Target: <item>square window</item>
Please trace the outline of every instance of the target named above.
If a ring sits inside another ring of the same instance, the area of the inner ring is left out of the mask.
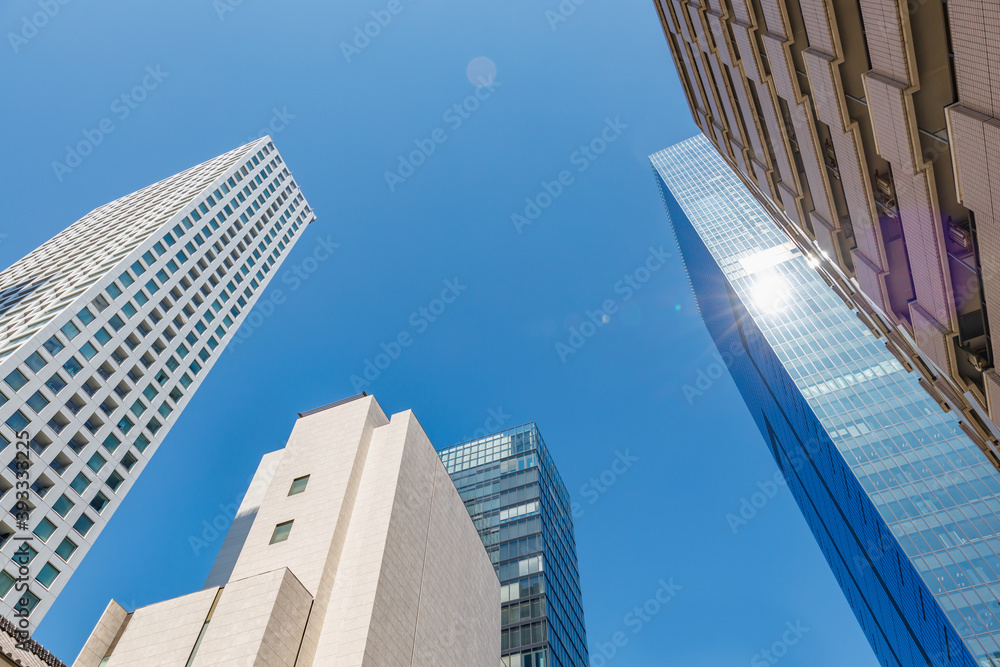
[[[74,530],[82,536],[85,536],[93,526],[95,522],[90,517],[85,514],[82,514],[73,526]]]
[[[120,439],[113,435],[114,434],[109,434],[102,444],[110,453],[113,453],[121,443]]]
[[[108,285],[107,289],[107,293],[114,299],[121,295],[122,290],[113,282]]]
[[[92,304],[100,313],[107,308],[109,304],[107,300],[102,295],[98,295],[92,302]]]
[[[147,425],[147,427],[151,434],[155,436],[162,426],[162,425],[156,418],[152,418]]]
[[[174,357],[170,357],[167,361],[166,365],[170,371],[176,370],[179,366],[179,362]]]
[[[143,391],[144,396],[149,400],[153,400],[158,393],[158,390],[152,385],[148,385]]]
[[[50,389],[54,394],[58,394],[61,390],[67,386],[65,381],[61,377],[57,372],[46,383],[46,387]]]
[[[122,312],[129,318],[133,317],[137,311],[135,307],[130,302],[126,302],[122,308]]]
[[[179,402],[183,396],[182,390],[178,387],[174,387],[169,394],[170,399],[175,403]]]
[[[53,534],[56,529],[56,527],[51,521],[46,518],[42,518],[40,522],[36,526],[33,532],[37,536],[44,542]]]
[[[95,338],[102,346],[107,344],[111,339],[111,335],[103,327],[95,333]]]
[[[305,491],[310,476],[308,475],[295,479],[292,483],[287,495],[291,496],[299,494]]]
[[[141,400],[136,400],[131,407],[131,410],[137,417],[142,415],[145,411],[147,409],[145,404],[143,404]]]
[[[15,578],[5,571],[0,571],[0,598],[4,598],[11,589],[16,581]]]
[[[173,410],[173,409],[168,403],[164,402],[158,409],[158,413],[166,419]]]
[[[134,283],[134,280],[130,274],[126,271],[119,276],[119,280],[122,282],[125,287],[127,287]]]
[[[106,461],[99,453],[94,453],[87,463],[88,467],[96,473],[100,471],[103,467],[105,465]]]
[[[135,298],[138,304],[141,306],[145,305],[149,300],[149,297],[141,290],[140,290],[135,294]]]
[[[60,352],[65,347],[55,334],[43,344],[43,345],[50,355],[54,356]]]
[[[72,357],[62,366],[69,374],[72,377],[79,373],[83,368],[82,364],[74,357]]]
[[[109,476],[106,483],[112,492],[116,492],[121,485],[124,481],[124,479],[117,471],[113,471]]]
[[[116,314],[109,319],[109,323],[115,331],[120,331],[124,326],[124,321],[120,316]]]
[[[87,360],[91,360],[97,354],[97,350],[92,343],[88,342],[81,346],[80,351]]]
[[[61,517],[65,518],[68,512],[73,508],[74,504],[67,496],[63,495],[54,503],[53,508]]]
[[[77,315],[77,316],[85,326],[90,323],[95,319],[95,317],[88,308],[84,307]]]
[[[18,614],[29,617],[40,601],[38,597],[29,590],[23,592],[21,597],[15,605],[14,607]]]
[[[143,453],[150,443],[149,439],[145,435],[141,434],[136,438],[135,445],[141,454]]]
[[[27,358],[25,362],[33,371],[37,373],[46,365],[45,361],[37,351]]]
[[[15,433],[20,433],[29,425],[30,421],[20,410],[17,410],[11,417],[7,419],[6,423],[13,429]]]
[[[181,376],[180,381],[184,388],[188,388],[192,384],[192,380],[189,375],[185,373]]]
[[[91,482],[81,471],[70,484],[71,488],[79,494],[82,495],[89,486]]]
[[[28,398],[26,402],[29,407],[37,413],[39,413],[49,404],[49,400],[39,391],[37,391]]]
[[[55,553],[62,559],[67,562],[77,548],[77,545],[67,538],[64,538],[60,545],[56,548]]]
[[[91,507],[100,514],[103,510],[109,503],[109,499],[102,493],[98,492],[91,501],[90,504]]]
[[[15,369],[5,378],[5,382],[13,389],[16,391],[23,387],[27,382],[27,378],[20,371]]]
[[[121,464],[125,469],[126,471],[130,472],[131,470],[137,462],[137,459],[129,452],[122,458]]]
[[[273,545],[287,540],[289,536],[292,527],[293,521],[287,521],[276,526],[269,544]]]
[[[134,427],[134,423],[126,415],[118,422],[117,426],[122,433],[127,435],[130,430]]]

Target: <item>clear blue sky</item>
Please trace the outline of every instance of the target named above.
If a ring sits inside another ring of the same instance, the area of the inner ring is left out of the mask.
[[[503,412],[503,426],[536,421],[583,513],[576,525],[591,656],[619,630],[629,638],[609,665],[747,666],[796,622],[809,629],[781,660],[782,666],[876,666],[870,650],[791,497],[783,488],[735,536],[726,520],[776,469],[728,375],[689,402],[681,389],[712,366],[714,349],[697,313],[646,156],[696,133],[651,1],[587,0],[553,29],[545,10],[558,11],[558,1],[402,0],[387,26],[348,62],[341,47],[389,1],[246,0],[221,16],[212,0],[73,2],[66,4],[31,38],[1,45],[4,213],[0,265],[11,264],[91,209],[246,142],[281,112],[274,139],[318,216],[287,262],[300,265],[323,240],[340,248],[288,297],[246,341],[224,355],[35,635],[65,660],[71,662],[110,598],[134,608],[200,589],[221,539],[195,556],[188,540],[227,503],[239,500],[261,454],[282,447],[298,412],[356,393],[350,379],[402,331],[413,333],[413,343],[367,387],[389,413],[412,408],[439,448],[460,441],[484,426],[491,410]],[[475,91],[466,68],[478,56],[495,62],[497,87],[466,119],[444,113]],[[556,346],[608,298],[620,309],[563,363]],[[60,181],[51,164],[107,117],[115,129]],[[392,192],[384,174],[438,128],[445,141]],[[553,203],[519,233],[511,219],[565,169],[573,177]],[[684,588],[637,632],[625,617],[671,578]],[[661,247],[673,255],[629,300],[615,285]],[[439,295],[448,279],[468,288],[424,331],[410,316]],[[7,0],[0,9],[4,33],[22,31],[22,18],[41,10],[36,0]],[[574,151],[599,136],[609,119],[621,134],[593,162]],[[589,484],[626,452],[638,460],[601,493]],[[147,78],[147,66],[161,71],[134,109],[115,102]]]

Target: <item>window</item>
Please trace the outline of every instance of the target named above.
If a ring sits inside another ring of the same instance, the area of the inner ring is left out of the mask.
[[[162,426],[161,422],[155,418],[153,418],[147,423],[147,428],[151,434],[155,436]]]
[[[13,389],[17,391],[27,383],[27,379],[20,371],[15,369],[5,378],[5,382]]]
[[[95,334],[95,338],[102,346],[107,344],[111,340],[111,336],[106,329],[102,327]]]
[[[64,538],[60,545],[56,548],[55,553],[62,559],[67,562],[77,548],[77,545],[67,538]]]
[[[140,453],[144,452],[150,443],[149,439],[145,435],[141,434],[135,439],[135,445]]]
[[[102,493],[98,492],[92,500],[91,499],[90,506],[100,514],[103,510],[109,503],[109,499]]]
[[[275,528],[270,541],[270,544],[276,544],[287,540],[292,527],[293,521],[289,521],[277,525]]]
[[[19,614],[30,616],[34,609],[41,600],[29,590],[22,593],[22,596],[15,605],[15,609],[18,610]]]
[[[109,434],[102,443],[105,448],[112,454],[120,444],[121,440],[112,434]]]
[[[93,321],[95,318],[89,309],[85,307],[78,313],[78,317],[84,325],[86,325]]]
[[[63,495],[54,503],[53,508],[61,517],[65,518],[68,512],[73,508],[74,504],[71,500],[64,495]]]
[[[88,342],[81,346],[80,351],[87,360],[91,359],[97,354],[97,350],[92,343]]]
[[[43,345],[50,355],[55,355],[59,353],[65,347],[58,338],[57,336],[53,336],[46,341]]]
[[[70,485],[78,494],[82,495],[89,486],[91,482],[81,471],[73,480]]]
[[[54,533],[56,526],[49,520],[47,518],[43,518],[36,526],[33,532],[37,536],[44,542]]]
[[[36,577],[36,580],[44,587],[48,589],[57,577],[59,575],[59,571],[49,563],[46,563]]]
[[[99,453],[94,453],[87,463],[88,467],[96,473],[100,471],[106,463],[106,459],[104,459]]]
[[[11,589],[16,581],[15,578],[5,571],[0,571],[0,598],[4,598]]]
[[[113,471],[109,476],[106,483],[112,492],[116,492],[121,485],[124,481],[124,479],[117,471]]]
[[[107,290],[108,294],[114,299],[121,295],[122,290],[113,282],[108,285]]]
[[[37,351],[27,358],[25,362],[33,371],[37,373],[44,367],[46,363],[45,361]]]
[[[23,431],[28,426],[30,422],[19,409],[5,422],[17,433]]]
[[[73,526],[74,530],[82,536],[85,536],[93,526],[95,522],[85,514],[82,514]]]
[[[72,357],[62,366],[70,375],[72,377],[79,373],[83,368],[82,364],[74,357]]]
[[[49,400],[39,391],[36,391],[32,396],[27,399],[26,403],[31,409],[37,413],[39,413],[49,404]]]
[[[287,495],[291,496],[299,494],[305,491],[310,476],[308,475],[295,479],[292,483]]]
[[[137,460],[129,451],[122,459],[121,464],[125,469],[127,471],[131,471],[132,467],[136,464]]]
[[[56,372],[46,383],[46,387],[48,387],[54,394],[58,394],[61,390],[67,386],[65,381]]]

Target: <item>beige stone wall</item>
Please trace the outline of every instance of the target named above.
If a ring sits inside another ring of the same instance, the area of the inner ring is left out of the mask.
[[[474,525],[435,450],[412,412],[397,413],[390,421],[372,397],[366,397],[298,419],[285,449],[264,457],[202,592],[137,610],[112,655],[111,666],[185,665],[203,628],[204,632],[193,666],[319,666],[498,665],[500,656],[499,582]],[[88,641],[88,658],[77,667],[97,667],[91,656],[106,655],[113,618]],[[288,540],[270,545],[275,525],[293,520]],[[288,496],[293,480],[309,475],[305,492]],[[158,653],[151,663],[148,655],[151,645]]]

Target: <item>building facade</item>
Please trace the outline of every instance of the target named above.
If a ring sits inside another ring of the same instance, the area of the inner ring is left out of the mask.
[[[589,663],[570,497],[536,426],[530,423],[445,449],[438,452],[479,532],[501,584],[501,647],[504,667],[586,667]]]
[[[1000,227],[995,219],[1000,201],[1000,85],[996,74],[1000,61],[1000,22],[994,0],[857,0],[654,0],[695,121],[777,223],[802,250],[815,247],[824,270],[886,336],[896,355],[920,371],[940,402],[946,402],[962,416],[963,427],[995,465],[999,466],[1000,380],[996,375],[997,343],[990,335],[989,320],[1000,318]]]
[[[299,415],[285,449],[264,456],[202,591],[128,612],[112,601],[73,667],[270,665],[307,667],[324,665],[380,667],[458,665],[493,667],[500,661],[499,614],[499,583],[476,531],[455,488],[419,422],[410,410],[388,418],[372,396],[358,396]]]
[[[45,614],[224,349],[305,228],[315,217],[269,137],[249,144],[96,209],[0,274],[0,523],[0,613],[9,618],[26,616],[32,628]]]
[[[1000,659],[1000,475],[964,431],[954,411],[944,412],[927,390],[920,375],[905,368],[816,269],[818,260],[799,251],[737,178],[706,138],[700,135],[651,157],[703,319],[718,348],[732,357],[730,371],[775,460],[881,664],[887,667],[933,666],[998,667]]]

